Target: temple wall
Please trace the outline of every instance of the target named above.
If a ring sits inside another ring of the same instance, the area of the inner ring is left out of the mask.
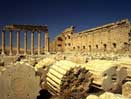
[[[69,32],[68,29],[68,27],[64,32],[63,30],[62,34],[65,39],[63,39],[64,47],[64,52],[76,51],[83,52],[91,52],[95,53],[108,52],[117,52],[121,50],[126,46],[129,45],[129,34],[131,29],[130,26],[130,22],[126,19],[127,20],[122,20],[117,22],[105,25],[91,29],[82,31],[78,33],[72,33],[74,28],[69,28]],[[56,42],[55,40],[54,42]],[[57,53],[57,50],[56,51]]]

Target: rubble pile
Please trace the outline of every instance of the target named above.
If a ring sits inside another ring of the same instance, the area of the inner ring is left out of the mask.
[[[131,97],[131,58],[127,57],[121,57],[121,55],[113,55],[109,56],[109,55],[92,54],[90,55],[86,53],[81,54],[77,53],[73,54],[67,54],[58,53],[54,54],[49,54],[42,56],[24,56],[10,57],[6,56],[2,59],[1,57],[0,64],[0,90],[4,90],[0,92],[0,99],[13,99],[36,99],[36,98],[39,94],[38,92],[41,90],[47,90],[51,93],[53,97],[50,99],[130,99]],[[99,94],[92,91],[92,87],[99,90]],[[10,60],[7,62],[5,61]]]

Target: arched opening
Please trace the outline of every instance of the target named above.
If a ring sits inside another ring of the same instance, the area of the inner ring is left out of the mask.
[[[91,51],[91,45],[89,45],[89,51]]]
[[[78,50],[80,49],[80,46],[77,46]]]
[[[124,42],[123,45],[124,50],[127,51],[129,50],[129,44],[126,42]]]
[[[64,40],[60,37],[58,37],[57,39],[58,41],[62,41]]]
[[[103,44],[104,48],[104,51],[108,50],[107,49],[107,44]]]
[[[71,46],[70,42],[69,44],[68,42],[68,46]]]
[[[117,47],[116,43],[111,44],[113,45],[113,48],[116,48]]]
[[[63,52],[63,38],[62,37],[58,37],[57,40],[57,51]],[[66,44],[65,45],[66,47]]]
[[[85,49],[85,46],[83,46],[83,49]]]
[[[98,49],[98,45],[96,45],[96,49]]]

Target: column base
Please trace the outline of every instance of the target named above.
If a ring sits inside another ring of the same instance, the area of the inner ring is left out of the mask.
[[[35,54],[30,54],[33,56]]]
[[[9,55],[12,56],[13,55],[10,51]]]
[[[41,55],[41,52],[39,51],[38,50],[37,55]]]
[[[40,53],[36,55],[42,55]]]
[[[34,52],[31,52],[31,55],[34,55]]]
[[[17,50],[16,55],[20,55],[20,52],[18,51]]]
[[[51,53],[47,51],[43,52],[46,54],[50,54]]]
[[[24,54],[25,55],[27,55],[26,51]]]
[[[5,52],[2,52],[1,55],[5,55]]]

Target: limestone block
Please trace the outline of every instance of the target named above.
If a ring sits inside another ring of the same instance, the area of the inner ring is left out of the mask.
[[[99,99],[99,97],[95,95],[89,95],[89,97],[88,95],[86,99]]]
[[[118,68],[118,67],[113,61],[101,60],[93,60],[85,64],[82,64],[82,66],[83,66],[87,69],[93,74],[93,79],[94,77],[93,83],[92,85],[99,88],[104,90],[107,91],[113,91],[111,92],[119,90],[120,86],[122,85],[122,81],[126,78],[126,69],[122,67]]]
[[[100,95],[100,97],[98,98],[103,99],[129,99],[119,94],[115,94],[108,92],[103,93],[105,94]]]
[[[70,61],[80,64],[87,63],[88,61],[87,57],[86,57],[79,55],[70,55],[72,56],[68,56],[66,60],[70,60]]]
[[[56,60],[52,58],[44,58],[44,59],[39,61],[35,66],[36,71],[37,70],[41,68],[44,68],[42,69],[46,68],[46,67],[51,65],[56,62]]]
[[[130,80],[131,78],[131,58],[127,57],[124,57],[120,59],[116,62],[122,66],[127,68],[127,76]]]
[[[126,82],[122,87],[122,95],[126,97],[131,98],[131,80],[130,82]]]
[[[89,89],[89,87],[92,81],[92,77],[90,76],[92,76],[90,72],[84,68],[79,66],[79,65],[70,61],[64,60],[60,60],[62,61],[57,61],[56,63],[51,66],[47,74],[46,81],[47,86],[50,92],[54,95],[58,95],[58,96],[60,95],[61,97],[61,95],[67,98],[68,99],[70,98],[68,97],[72,97],[72,99],[84,99],[81,97],[85,97],[87,96],[87,92]]]
[[[0,78],[0,99],[36,99],[37,96],[40,89],[39,84],[39,77],[36,77],[35,75],[35,71],[33,67],[28,64],[24,64],[16,63],[14,64],[9,66],[5,66],[7,67],[0,70],[1,71]]]

